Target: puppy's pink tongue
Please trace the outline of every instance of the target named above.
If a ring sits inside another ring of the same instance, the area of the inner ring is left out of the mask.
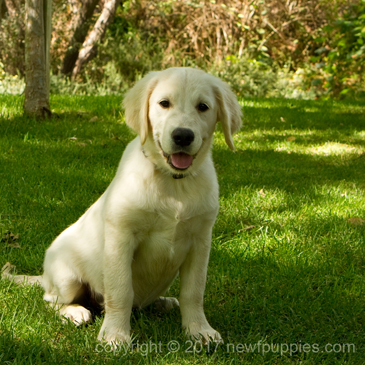
[[[189,167],[192,164],[193,160],[193,156],[180,152],[181,153],[172,154],[171,157],[171,162],[173,166],[179,169],[185,169]]]

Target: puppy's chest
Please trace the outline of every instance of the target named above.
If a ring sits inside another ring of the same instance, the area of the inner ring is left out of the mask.
[[[188,248],[190,241],[199,234],[202,218],[206,218],[209,213],[197,207],[194,201],[185,203],[174,200],[163,199],[165,200],[160,200],[159,204],[155,204],[154,208],[144,210],[142,216],[143,216],[137,230],[135,230],[137,241],[139,241],[141,248],[147,250],[152,254],[173,258],[173,256],[183,254]]]
[[[160,282],[165,277],[175,276],[178,269],[184,260],[192,244],[192,240],[196,234],[196,223],[194,219],[184,220],[180,220],[181,213],[174,212],[174,215],[158,212],[153,212],[144,214],[144,223],[136,234],[138,245],[134,258],[134,267],[139,268],[133,271],[138,272],[150,283],[152,287],[154,282]]]
[[[150,192],[146,191],[146,201],[149,203],[145,205],[145,210],[147,214],[152,213],[153,216],[158,217],[159,221],[163,222],[165,226],[170,225],[175,225],[197,219],[201,216],[215,214],[218,209],[218,191],[210,186],[204,186],[188,185],[176,189],[166,189],[166,192],[162,186],[152,186]]]
[[[139,231],[144,241],[155,241],[164,242],[162,241],[175,242],[184,234],[189,236],[195,234],[199,219],[199,217],[195,216],[193,209],[187,209],[180,204],[169,206],[165,206],[158,209],[154,209],[150,211],[145,211],[143,215],[144,217],[144,223],[139,227]]]
[[[135,237],[142,247],[148,247],[148,250],[155,251],[160,255],[172,256],[177,255],[186,250],[186,244],[199,235],[203,222],[210,221],[213,225],[218,209],[218,193],[213,189],[200,189],[195,186],[176,189],[168,189],[164,190],[161,186],[151,184],[144,191],[143,204],[136,204],[131,206],[137,207],[136,216],[138,216],[138,226],[134,227]]]
[[[153,209],[153,215],[165,226],[172,225],[170,226],[175,226],[181,223],[183,223],[193,218],[197,213],[197,209],[196,205],[192,202],[188,204],[173,200],[166,200],[159,206]]]

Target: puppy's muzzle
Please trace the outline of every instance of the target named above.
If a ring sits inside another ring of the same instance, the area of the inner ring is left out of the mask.
[[[190,154],[190,146],[194,140],[195,136],[193,131],[191,129],[178,127],[173,130],[171,134],[172,148],[175,152],[170,155],[164,154],[170,166],[177,170],[185,170],[190,167],[193,161],[194,156]]]

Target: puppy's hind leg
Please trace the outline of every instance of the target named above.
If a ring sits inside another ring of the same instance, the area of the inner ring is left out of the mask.
[[[64,319],[69,319],[77,326],[89,322],[92,318],[92,314],[88,309],[81,305],[85,300],[86,285],[79,280],[70,269],[63,265],[62,270],[60,267],[51,274],[56,273],[53,278],[45,272],[44,276],[43,285],[45,290],[44,299],[52,305],[53,303],[53,308],[59,311],[60,316]]]
[[[168,312],[174,308],[177,307],[179,307],[179,303],[177,299],[172,297],[160,297],[154,302],[154,306],[158,312]]]

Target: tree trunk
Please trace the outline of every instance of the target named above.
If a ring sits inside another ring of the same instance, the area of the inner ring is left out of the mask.
[[[87,37],[83,44],[78,56],[75,66],[72,72],[72,79],[75,79],[80,72],[84,64],[85,64],[95,56],[96,54],[97,43],[101,41],[106,32],[107,28],[112,21],[114,17],[117,7],[121,0],[105,0],[104,6],[102,12],[95,25],[93,29]]]
[[[0,0],[0,24],[3,16],[4,16],[5,10],[4,8],[3,10],[3,0]]]
[[[51,115],[49,103],[50,79],[50,51],[52,4],[52,0],[26,0],[25,48],[25,76],[26,86],[25,91],[24,112],[30,116],[43,118]]]
[[[0,5],[0,21],[5,14],[6,17],[6,11],[8,14],[7,19],[7,23],[4,25],[3,30],[6,34],[1,37],[6,43],[5,48],[0,50],[5,71],[10,74],[15,75],[19,74],[24,75],[24,39],[25,35],[24,30],[24,7],[21,0],[0,0],[0,4],[2,1],[2,6]]]
[[[78,11],[76,16],[73,19],[71,27],[73,30],[73,35],[69,42],[66,54],[64,58],[61,72],[65,75],[70,75],[74,67],[79,54],[79,50],[84,42],[88,32],[89,28],[89,20],[91,19],[96,6],[100,0],[83,0],[81,3],[81,7]]]

